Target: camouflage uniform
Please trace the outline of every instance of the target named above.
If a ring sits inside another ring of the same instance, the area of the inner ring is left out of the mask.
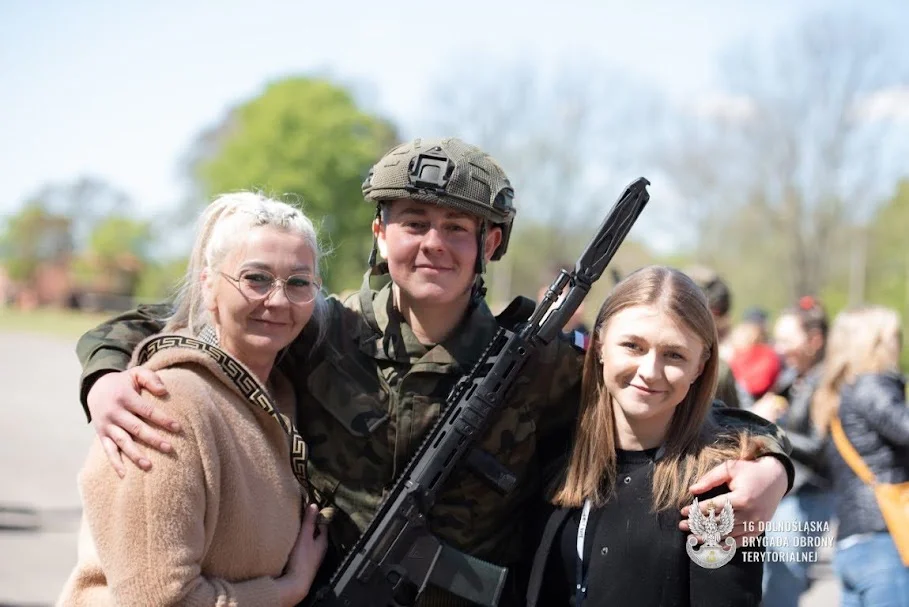
[[[458,379],[471,370],[498,328],[498,322],[480,296],[475,298],[451,336],[439,344],[422,345],[393,306],[390,279],[379,276],[375,286],[366,281],[360,291],[343,302],[329,297],[324,323],[325,339],[318,341],[319,327],[312,321],[278,363],[295,384],[298,400],[297,425],[309,445],[311,481],[324,493],[332,494],[340,514],[332,523],[331,538],[344,551],[365,527],[381,501],[440,414],[441,405]],[[525,538],[528,510],[541,498],[544,468],[567,455],[579,401],[582,355],[565,339],[557,339],[532,359],[479,445],[515,474],[518,483],[505,497],[464,467],[453,473],[431,512],[431,528],[440,537],[468,554],[512,568],[533,554],[534,538]],[[95,328],[80,339],[77,352],[83,365],[82,402],[94,380],[106,371],[125,369],[133,346],[162,327],[167,307],[146,307]],[[451,173],[451,182],[469,194],[451,205],[485,216],[473,201],[480,196],[489,196],[489,221],[503,226],[500,211],[510,209],[510,187],[497,165],[473,147],[448,139],[441,145],[451,154],[469,155],[470,181],[465,183],[464,171]],[[377,170],[407,165],[406,146],[389,152],[363,187],[372,200],[381,200],[376,191],[391,197],[408,197],[432,203],[436,194],[410,190],[406,180]],[[719,421],[726,425],[742,425],[765,437],[766,452],[778,455],[789,468],[788,443],[773,427],[744,412],[724,410]],[[436,591],[428,591],[421,601],[423,605],[456,605],[464,603]],[[516,604],[523,591],[515,579],[503,605]],[[434,155],[427,154],[430,169],[417,185],[432,188]],[[493,260],[505,253],[511,215],[503,229],[503,242],[493,255]]]

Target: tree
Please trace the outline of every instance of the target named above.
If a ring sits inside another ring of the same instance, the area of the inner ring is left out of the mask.
[[[91,289],[114,294],[130,296],[134,295],[148,260],[148,251],[152,238],[150,225],[147,221],[133,219],[117,215],[113,215],[101,220],[94,226],[81,259],[81,268],[85,279]]]
[[[86,175],[69,182],[45,184],[32,198],[41,201],[42,205],[52,213],[69,218],[71,222],[74,245],[77,250],[85,247],[90,234],[98,223],[115,214],[127,216],[133,208],[130,196],[116,186],[96,176]]]
[[[0,239],[4,256],[4,264],[11,279],[29,285],[35,278],[41,263],[67,263],[74,249],[71,220],[66,216],[49,211],[41,199],[33,198],[27,202],[19,212],[11,217]]]
[[[336,291],[358,285],[371,243],[369,227],[375,209],[363,201],[360,187],[369,169],[396,141],[395,129],[389,122],[360,110],[348,91],[324,79],[297,77],[272,83],[260,95],[231,109],[221,123],[201,134],[189,156],[190,172],[199,191],[207,198],[221,193],[243,189],[260,190],[271,196],[289,196],[288,202],[298,203],[321,229],[322,240],[330,243],[331,255],[322,268],[327,286]]]
[[[878,210],[868,229],[868,264],[867,281],[869,301],[889,306],[899,311],[905,320],[909,322],[909,249],[906,245],[906,231],[909,226],[909,179],[904,179],[898,186],[893,197]]]
[[[829,15],[809,18],[800,27],[775,41],[771,54],[763,56],[755,45],[734,52],[723,66],[726,101],[687,129],[664,158],[664,165],[688,209],[695,209],[699,258],[729,260],[728,246],[750,249],[766,268],[751,271],[757,290],[765,290],[768,284],[780,283],[788,300],[804,294],[818,294],[839,267],[849,263],[850,251],[841,247],[854,223],[868,217],[880,193],[873,185],[883,181],[881,172],[892,135],[865,110],[871,96],[907,82],[905,68],[892,62],[885,36],[872,25],[851,15]]]

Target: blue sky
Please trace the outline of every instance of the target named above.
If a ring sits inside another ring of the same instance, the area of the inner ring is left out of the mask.
[[[626,71],[676,102],[688,102],[717,92],[715,65],[728,45],[747,39],[766,41],[820,8],[861,10],[876,21],[904,30],[909,21],[909,1],[765,0],[761,2],[694,0],[685,3],[651,0],[636,2],[577,0],[508,2],[463,0],[454,3],[334,1],[257,2],[165,0],[145,3],[99,0],[0,0],[0,180],[5,194],[0,198],[0,217],[10,213],[43,184],[90,174],[105,178],[131,195],[148,216],[178,202],[184,190],[179,178],[179,160],[197,132],[221,118],[230,105],[257,94],[268,81],[287,75],[318,72],[355,85],[364,103],[396,121],[405,137],[415,136],[428,118],[425,101],[432,75],[443,73],[450,61],[483,55],[495,61],[523,58],[544,64],[582,52]]]

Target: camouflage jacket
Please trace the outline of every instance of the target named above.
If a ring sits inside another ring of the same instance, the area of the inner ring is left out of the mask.
[[[472,307],[449,339],[430,347],[421,344],[391,304],[391,288],[389,282],[374,290],[367,285],[343,302],[329,297],[324,318],[325,338],[318,342],[313,321],[278,363],[295,384],[298,399],[297,424],[310,449],[310,475],[317,488],[332,495],[342,515],[332,529],[332,538],[343,547],[349,546],[370,519],[384,495],[438,417],[441,406],[455,382],[472,368],[499,326],[485,302]],[[543,466],[567,454],[579,403],[582,354],[566,340],[556,340],[528,362],[519,384],[479,445],[516,474],[518,481],[512,493],[502,496],[465,468],[453,473],[430,515],[435,534],[468,553],[506,566],[522,559],[525,512],[542,494]],[[83,366],[82,403],[93,380],[106,371],[126,368],[132,348],[148,335],[161,329],[168,307],[144,307],[96,328],[79,339],[78,351]],[[787,438],[775,426],[743,410],[717,408],[714,412],[722,426],[745,427],[763,440],[766,453],[777,456],[788,469],[790,486],[793,479]]]
[[[315,351],[304,343],[299,350],[291,352],[296,372],[300,428],[310,447],[313,480],[319,489],[333,493],[339,510],[348,514],[359,532],[363,530],[382,499],[439,416],[443,404],[456,381],[471,370],[498,329],[498,322],[484,302],[472,306],[449,338],[433,346],[422,345],[393,306],[390,283],[376,291],[366,287],[344,302],[330,299],[326,339]],[[465,467],[455,471],[440,494],[430,516],[433,531],[448,542],[473,555],[502,564],[512,564],[523,555],[518,541],[524,536],[522,509],[541,494],[539,456],[546,451],[565,452],[573,426],[579,395],[582,356],[565,340],[556,340],[529,362],[504,407],[495,417],[480,446],[518,477],[516,488],[504,497]],[[343,531],[345,544],[355,539],[358,532]]]

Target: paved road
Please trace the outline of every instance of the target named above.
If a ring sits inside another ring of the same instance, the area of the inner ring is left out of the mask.
[[[0,428],[0,604],[29,605],[51,604],[75,562],[75,544],[80,514],[80,502],[75,478],[92,436],[92,430],[86,425],[77,396],[79,369],[72,343],[42,336],[0,332],[0,410],[2,417]]]
[[[86,425],[77,396],[79,370],[72,343],[41,336],[0,332],[0,411],[2,415],[0,427],[0,607],[52,605],[75,561],[76,540],[80,515],[76,476],[94,432]],[[838,603],[838,592],[827,567],[819,570],[825,576],[802,601],[802,607],[832,607]]]

